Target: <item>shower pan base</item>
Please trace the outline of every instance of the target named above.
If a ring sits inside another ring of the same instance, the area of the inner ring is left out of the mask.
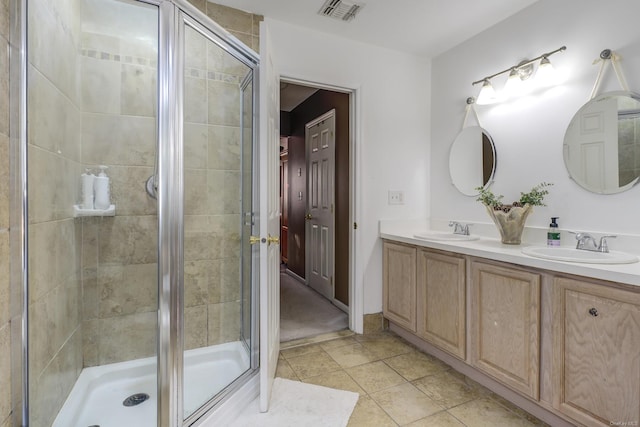
[[[87,368],[83,369],[64,405],[53,424],[53,427],[121,427],[125,426],[148,427],[156,427],[157,386],[156,381],[157,369],[155,357],[141,359]],[[236,378],[250,368],[250,362],[245,346],[238,341],[185,351],[184,386],[184,399],[185,417],[192,413]],[[142,393],[147,394],[149,398],[135,406],[126,406],[122,404],[130,396]]]

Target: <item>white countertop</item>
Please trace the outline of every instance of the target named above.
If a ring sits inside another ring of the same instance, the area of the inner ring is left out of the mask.
[[[483,258],[511,263],[545,270],[565,273],[626,284],[640,287],[640,262],[629,264],[593,264],[558,261],[538,258],[526,255],[521,252],[522,248],[533,244],[524,242],[520,245],[510,245],[502,244],[499,239],[488,237],[481,237],[477,240],[469,241],[432,241],[414,237],[414,234],[429,231],[428,222],[412,221],[380,221],[380,237],[388,240]],[[443,230],[434,230],[441,233]]]

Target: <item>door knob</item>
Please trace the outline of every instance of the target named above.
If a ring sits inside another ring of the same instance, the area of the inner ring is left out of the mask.
[[[313,216],[309,213],[305,215],[305,219],[309,220],[313,218]]]
[[[274,236],[268,235],[267,240],[267,241],[269,245],[274,244],[279,244],[279,240],[280,241],[278,236]]]

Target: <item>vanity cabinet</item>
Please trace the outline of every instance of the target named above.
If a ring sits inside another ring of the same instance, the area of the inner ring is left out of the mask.
[[[384,241],[383,246],[383,314],[385,318],[412,332],[416,333],[416,257],[417,249],[411,246]]]
[[[458,358],[464,360],[466,356],[466,296],[465,259],[461,256],[444,254],[426,250],[418,249],[417,258],[417,335],[427,341]]]
[[[557,317],[553,323],[554,350],[553,354],[554,408],[587,426],[636,425],[640,422],[640,293],[625,290],[586,280],[558,277],[554,281],[554,312]]]
[[[638,426],[640,422],[640,286],[598,280],[420,246],[384,240],[383,247],[384,294],[383,313],[396,333],[497,393],[553,425],[606,426]]]
[[[471,313],[470,361],[471,365],[510,387],[536,400],[539,398],[540,339],[540,274],[505,266],[473,260],[471,264]]]

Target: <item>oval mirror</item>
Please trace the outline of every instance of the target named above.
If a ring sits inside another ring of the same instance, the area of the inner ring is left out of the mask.
[[[594,193],[605,194],[612,194],[626,191],[638,183],[640,176],[640,95],[625,91],[603,93],[581,107],[570,122],[565,135],[563,147],[564,162],[571,178],[582,187]]]
[[[464,195],[473,196],[478,194],[477,187],[486,187],[491,181],[495,172],[496,164],[496,153],[493,141],[487,131],[477,125],[465,128],[458,134],[453,143],[450,150],[449,161],[449,169],[452,182],[457,189]]]

